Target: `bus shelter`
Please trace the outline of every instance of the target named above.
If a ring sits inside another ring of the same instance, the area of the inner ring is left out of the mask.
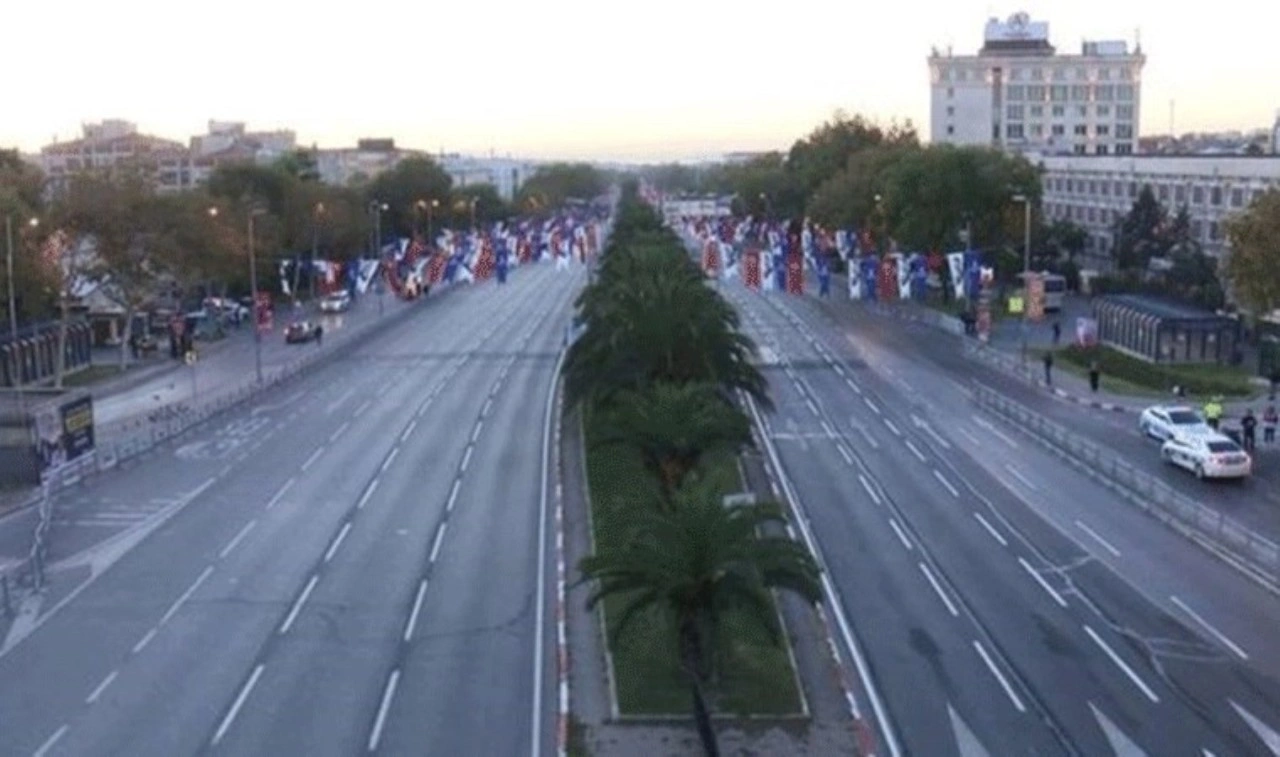
[[[1093,311],[1097,324],[1097,336],[1101,343],[1136,357],[1155,363],[1233,363],[1239,346],[1240,330],[1238,320],[1208,311],[1144,295],[1121,294],[1097,297],[1093,302]]]

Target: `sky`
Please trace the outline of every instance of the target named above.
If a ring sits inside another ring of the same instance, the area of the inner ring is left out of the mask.
[[[78,138],[81,123],[119,117],[136,123],[140,131],[185,142],[211,119],[245,121],[250,129],[292,128],[302,145],[351,146],[360,137],[393,137],[400,146],[438,151],[540,158],[632,161],[693,160],[735,151],[784,149],[840,109],[881,120],[910,119],[928,137],[929,82],[926,59],[932,45],[968,54],[980,47],[985,19],[1024,10],[1049,23],[1051,40],[1061,52],[1078,52],[1081,39],[1140,39],[1147,59],[1142,85],[1141,134],[1168,133],[1170,100],[1175,100],[1176,131],[1250,129],[1271,126],[1280,107],[1280,46],[1274,43],[1280,8],[1275,0],[1219,0],[1211,5],[1143,0],[1039,0],[1003,5],[975,0],[904,0],[870,3],[800,0],[769,4],[699,0],[649,0],[637,4],[576,0],[364,0],[350,5],[239,0],[198,3],[166,0],[8,0],[0,67],[6,74],[0,145],[33,152],[54,139]]]

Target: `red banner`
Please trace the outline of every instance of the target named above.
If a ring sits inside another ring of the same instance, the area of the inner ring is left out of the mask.
[[[755,249],[750,249],[745,252],[743,262],[743,278],[745,286],[752,291],[760,291],[762,282],[760,259],[760,251]]]
[[[881,301],[893,301],[898,299],[899,289],[897,270],[897,261],[893,258],[886,255],[879,265],[877,276],[877,299]]]
[[[266,292],[258,291],[255,306],[255,321],[257,329],[260,333],[272,331],[273,326],[273,312],[271,301],[270,294]]]
[[[704,271],[708,277],[715,277],[719,270],[720,266],[718,245],[713,241],[708,241],[704,247],[702,262],[702,266]]]
[[[482,243],[481,249],[476,261],[474,274],[477,281],[486,281],[492,276],[495,266],[495,262],[492,249],[487,241]]]
[[[442,281],[447,262],[447,255],[442,252],[436,252],[431,257],[427,265],[426,273],[427,277],[427,283],[432,286],[438,285]]]
[[[786,280],[787,290],[789,294],[798,295],[803,295],[805,290],[804,279],[803,258],[800,254],[792,253],[787,256],[786,269]]]
[[[521,265],[527,264],[531,262],[531,244],[526,240],[522,240],[517,243],[517,256],[518,260]]]

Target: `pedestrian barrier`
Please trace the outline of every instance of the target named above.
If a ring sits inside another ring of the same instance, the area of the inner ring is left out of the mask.
[[[1009,421],[1019,429],[1121,493],[1144,511],[1260,581],[1273,591],[1280,592],[1280,545],[1258,534],[1234,519],[1181,494],[1165,483],[1125,462],[1119,455],[1076,434],[988,387],[975,383],[972,388],[973,399],[977,405]]]

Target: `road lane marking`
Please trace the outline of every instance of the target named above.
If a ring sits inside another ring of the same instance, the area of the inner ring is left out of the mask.
[[[327,414],[331,414],[342,404],[353,395],[355,391],[355,387],[351,387],[327,406],[326,411]]]
[[[326,553],[323,560],[326,563],[330,561],[348,534],[352,526],[351,522],[347,521],[334,539]]]
[[[977,447],[982,447],[982,442],[974,434],[964,427],[958,427],[957,430],[968,439]]]
[[[1111,544],[1092,529],[1080,520],[1076,520],[1075,525],[1096,541],[1115,557],[1121,557],[1121,552]]]
[[[1159,703],[1159,698],[1156,694],[1137,674],[1090,626],[1085,625],[1084,629],[1090,637],[1104,652],[1111,660],[1141,691],[1152,703]]]
[[[310,578],[306,586],[301,594],[295,602],[293,607],[280,628],[278,633],[282,635],[287,633],[298,616],[305,602],[306,601],[318,582],[318,575],[313,574]]]
[[[410,642],[422,607],[428,582],[425,578],[420,583],[412,609],[404,630],[403,637],[404,642]]]
[[[845,384],[856,394],[861,395],[862,391],[855,382],[851,379],[846,378]]]
[[[1019,557],[1018,561],[1023,568],[1060,607],[1066,608],[1067,604],[1060,594],[1050,585],[1044,579],[1024,558]]]
[[[363,509],[379,484],[379,479],[375,478],[367,487],[357,504],[357,510]]]
[[[925,462],[926,458],[924,454],[918,449],[910,439],[905,439],[905,444],[920,462]]]
[[[808,408],[814,416],[820,416],[819,410],[814,402],[810,399],[806,397],[805,401]]]
[[[973,515],[993,538],[1003,547],[1007,547],[1008,543],[1005,539],[979,512],[975,511]]]
[[[951,444],[934,429],[931,424],[912,415],[913,420],[917,426],[922,429],[933,438],[936,443],[944,449],[951,449]]]
[[[451,490],[446,506],[446,512],[451,512],[453,509],[460,491],[461,479],[455,478]]]
[[[86,705],[95,703],[111,683],[115,680],[118,675],[118,670],[113,670],[105,676],[105,677],[93,690],[85,700]]]
[[[335,442],[350,426],[350,421],[346,421],[328,437],[328,442],[331,443]]]
[[[863,474],[859,473],[858,476],[859,481],[866,492],[872,499],[874,503],[878,505],[882,504],[881,500],[868,481]]]
[[[474,448],[473,444],[468,444],[464,454],[464,457],[460,466],[460,471],[465,472],[469,465]]]
[[[886,418],[883,422],[895,436],[901,436],[901,432],[899,428],[890,420]]]
[[[1002,672],[998,669],[985,649],[978,640],[974,640],[973,645],[990,671],[997,680],[1017,710],[1021,713],[1026,713],[1025,707],[1006,679]]]
[[[265,667],[264,663],[259,663],[256,667],[240,692],[212,738],[211,745],[217,745],[225,735],[237,716],[241,708],[258,681]]]
[[[385,473],[398,454],[399,450],[399,446],[397,446],[392,448],[392,449],[382,464],[380,470],[381,473]]]
[[[878,415],[881,413],[881,412],[877,405],[873,403],[871,399],[864,397],[864,402],[866,406]]]
[[[409,437],[416,428],[417,420],[413,418],[400,437],[400,442],[402,443],[406,442]]]
[[[1262,743],[1275,755],[1280,755],[1280,734],[1263,720],[1240,705],[1232,699],[1227,699],[1232,707],[1251,729]]]
[[[837,443],[837,449],[847,464],[853,465],[853,459],[850,452],[842,443]]]
[[[1018,447],[1017,443],[1011,438],[998,429],[990,422],[976,415],[973,418],[978,425],[1002,440],[1012,448],[1017,449]]]
[[[863,426],[854,422],[853,425],[861,434],[872,449],[879,449],[879,444],[871,435],[869,431]]]
[[[223,560],[256,525],[256,519],[248,522],[227,544],[219,553],[218,558]]]
[[[825,434],[830,438],[836,438],[837,436],[836,432],[827,421],[824,420],[821,422],[821,426]]]
[[[33,757],[44,757],[52,748],[66,733],[69,729],[69,725],[63,724],[33,753]]]
[[[437,529],[429,557],[429,562],[435,562],[442,544],[443,538],[447,530],[448,525],[448,521],[443,521]]]
[[[913,548],[907,537],[894,518],[890,518],[889,523],[905,549],[909,551]]]
[[[949,482],[937,468],[933,469],[933,474],[937,479],[954,497],[959,498],[959,491]]]
[[[363,415],[372,403],[372,399],[367,399],[354,411],[353,415],[358,416]]]
[[[483,428],[484,422],[483,420],[478,420],[474,428],[471,436],[470,441],[473,445],[477,441],[481,433]]]
[[[391,704],[397,688],[400,675],[400,671],[397,669],[392,671],[385,688],[381,702],[367,745],[367,750],[374,753],[377,749],[389,710]]]
[[[1031,481],[1016,468],[1012,465],[1007,463],[1003,466],[1010,474],[1027,488],[1033,491],[1038,491],[1039,487]]]
[[[832,365],[833,370],[841,377],[845,377],[845,371],[843,367],[837,363],[837,364]]]
[[[918,566],[932,587],[943,602],[948,610],[954,617],[958,617],[958,610],[951,600],[944,591],[928,567],[924,562],[919,562]]]
[[[132,654],[138,654],[146,647],[155,636],[157,632],[157,629],[153,627],[136,643],[132,649]]]
[[[209,565],[182,595],[178,597],[162,617],[158,625],[164,625],[195,592],[200,586],[213,572],[213,566]]]
[[[486,417],[489,413],[491,409],[493,404],[492,395],[486,402],[482,409],[481,413],[481,417]]]
[[[1207,621],[1187,605],[1177,596],[1171,596],[1169,600],[1200,625],[1231,651],[1243,660],[1248,660],[1249,656],[1241,647]]]
[[[315,450],[309,458],[305,461],[301,467],[301,471],[305,472],[320,456],[325,451],[325,446],[323,445]]]

